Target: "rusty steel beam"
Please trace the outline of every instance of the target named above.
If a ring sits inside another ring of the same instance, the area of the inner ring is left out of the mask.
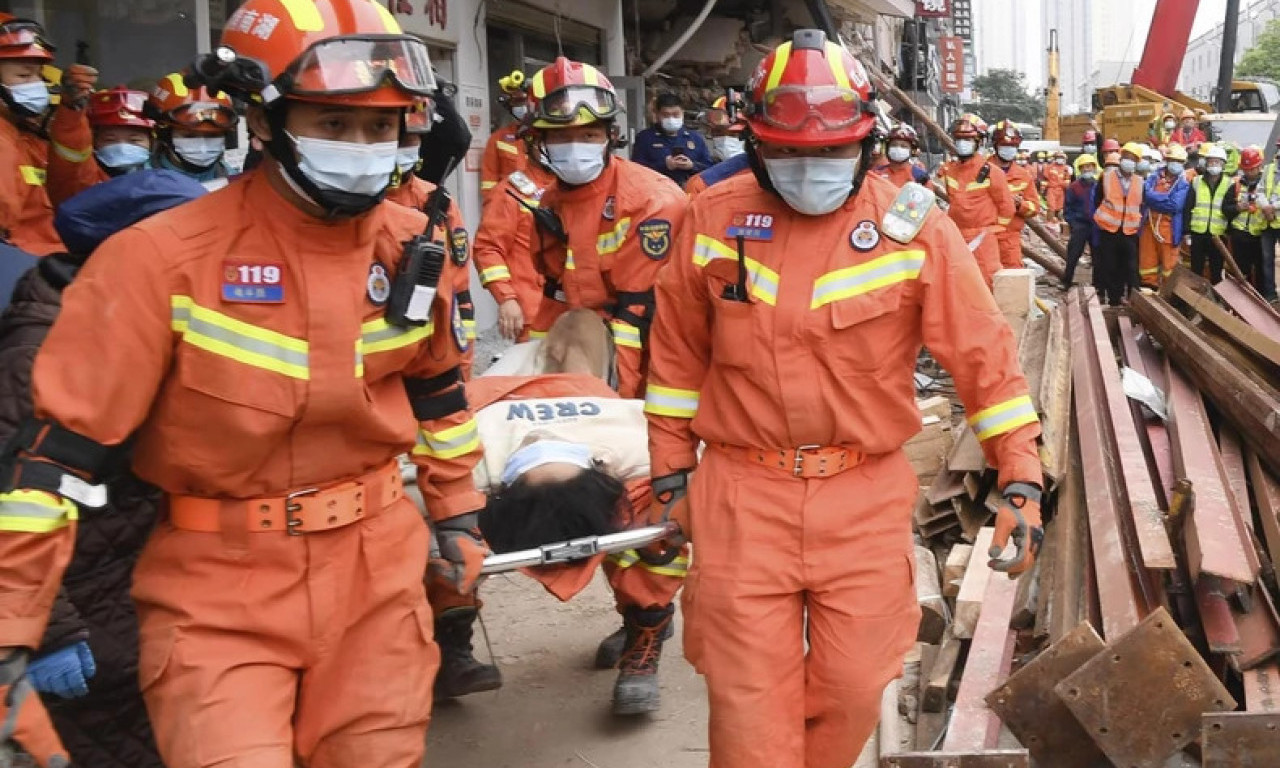
[[[1206,321],[1214,326],[1234,343],[1260,360],[1272,366],[1280,367],[1280,338],[1272,338],[1220,306],[1212,299],[1196,292],[1190,285],[1182,284],[1175,289],[1175,296]]]
[[[1247,376],[1241,375],[1203,335],[1163,300],[1140,293],[1131,295],[1131,307],[1141,323],[1197,388],[1205,394],[1266,464],[1274,471],[1280,471],[1280,397],[1275,388],[1266,388]]]
[[[1173,473],[1172,450],[1166,426],[1159,418],[1146,418],[1140,403],[1131,402],[1131,407],[1135,420],[1141,420],[1145,427],[1150,460],[1154,463],[1153,476],[1156,482],[1157,497],[1163,510],[1168,510],[1168,495],[1174,480]],[[1123,357],[1127,366],[1148,379],[1159,389],[1164,390],[1163,377],[1153,378],[1147,363],[1147,357],[1140,345],[1139,335],[1146,333],[1133,324],[1129,317],[1121,315],[1117,319],[1119,335],[1121,340]],[[1158,355],[1152,348],[1151,355]]]
[[[1233,666],[1242,670],[1252,669],[1280,659],[1280,617],[1267,589],[1259,584],[1254,588],[1242,609],[1235,612],[1233,616],[1241,642],[1240,652],[1231,658]]]
[[[1257,506],[1257,510],[1262,530],[1262,534],[1268,545],[1271,561],[1276,570],[1280,572],[1280,483],[1273,474],[1267,471],[1258,460],[1256,455],[1251,452],[1247,455],[1246,460]]]
[[[1167,396],[1176,474],[1192,483],[1195,498],[1194,507],[1185,520],[1184,531],[1188,567],[1194,581],[1206,573],[1245,584],[1252,584],[1258,576],[1259,565],[1234,495],[1229,491],[1209,420],[1199,393],[1178,369],[1170,365],[1165,371],[1170,387]]]
[[[1243,286],[1232,279],[1225,279],[1213,287],[1230,308],[1256,329],[1272,339],[1280,340],[1280,312],[1256,295],[1247,284]]]
[[[1280,713],[1231,712],[1204,715],[1202,723],[1202,768],[1271,768],[1277,764],[1280,739]]]
[[[1194,593],[1209,652],[1219,654],[1240,654],[1242,647],[1242,641],[1228,601],[1228,594],[1234,591],[1234,586],[1225,587],[1222,581],[1211,575],[1203,574],[1194,586]]]
[[[1065,250],[1063,251],[1062,258],[1057,258],[1052,255],[1046,255],[1023,243],[1021,249],[1023,256],[1031,260],[1041,266],[1049,273],[1060,279],[1065,277],[1066,270],[1065,265]]]
[[[1242,673],[1246,710],[1252,712],[1263,712],[1280,713],[1280,664],[1270,663]]]
[[[974,632],[947,734],[942,747],[944,751],[966,752],[992,749],[998,746],[1000,719],[985,703],[985,696],[1007,678],[1011,668],[1016,634],[1010,628],[1017,591],[1017,581],[998,573],[992,573],[983,593],[981,613]]]
[[[996,750],[987,752],[971,753],[939,752],[919,753],[910,753],[886,756],[880,759],[880,768],[1030,768],[1029,754],[1024,750]]]
[[[1069,334],[1074,352],[1072,364],[1074,410],[1076,415],[1085,488],[1085,506],[1088,516],[1093,565],[1099,590],[1102,635],[1107,638],[1116,638],[1135,628],[1148,611],[1133,572],[1129,568],[1122,531],[1118,501],[1121,492],[1114,478],[1108,455],[1108,433],[1101,389],[1095,378],[1095,346],[1093,342],[1091,326],[1081,304],[1084,290],[1072,290],[1067,298]]]

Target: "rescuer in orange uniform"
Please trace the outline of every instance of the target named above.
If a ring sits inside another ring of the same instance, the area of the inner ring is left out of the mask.
[[[48,177],[49,196],[54,205],[58,206],[85,188],[84,182],[100,183],[116,176],[149,167],[152,155],[154,120],[147,116],[147,93],[120,87],[92,93],[84,111],[72,113],[73,117],[51,120],[50,134],[54,147],[87,148],[87,152],[76,154],[84,160],[73,160],[61,151],[51,159]]]
[[[1022,139],[1020,131],[1012,121],[1002,120],[994,126],[992,137],[996,157],[991,161],[1005,173],[1015,206],[1015,214],[1006,227],[998,236],[1001,263],[1004,268],[1017,269],[1022,267],[1021,236],[1026,220],[1035,217],[1040,211],[1039,198],[1031,173],[1023,166],[1015,162]]]
[[[489,137],[482,156],[481,179],[481,195],[485,204],[492,200],[494,192],[500,183],[512,173],[524,169],[527,164],[527,156],[519,134],[519,129],[529,111],[529,102],[524,75],[521,71],[517,70],[499,80],[499,85],[502,91],[499,100],[515,120],[497,129]]]
[[[1066,154],[1061,152],[1054,152],[1051,163],[1045,167],[1044,172],[1046,192],[1045,199],[1049,217],[1049,222],[1057,226],[1061,223],[1066,188],[1071,184],[1071,172],[1066,163]]]
[[[138,674],[162,756],[169,768],[199,768],[211,765],[414,768],[422,761],[437,656],[422,580],[428,557],[428,527],[404,493],[396,456],[411,451],[442,558],[435,565],[469,591],[486,552],[475,514],[485,503],[470,474],[479,457],[476,427],[460,387],[450,296],[415,271],[400,276],[401,257],[441,268],[439,286],[452,286],[455,268],[444,247],[416,240],[427,224],[423,215],[380,201],[392,177],[404,109],[435,86],[426,49],[373,0],[249,0],[228,19],[219,54],[203,56],[193,67],[206,85],[251,102],[248,124],[267,149],[262,165],[246,179],[124,231],[103,244],[64,295],[62,312],[35,361],[33,387],[36,418],[12,444],[17,489],[0,498],[0,516],[27,515],[38,522],[67,517],[68,498],[89,502],[129,440],[134,473],[165,491],[167,505],[133,575],[142,644]],[[3,583],[0,593],[10,606],[16,585]],[[49,539],[69,543],[69,527]]]
[[[887,151],[886,152],[887,162],[871,170],[888,180],[895,186],[900,188],[908,182],[914,182],[929,186],[929,174],[914,161],[914,154],[919,146],[918,134],[913,127],[905,123],[895,123],[886,136]]]
[[[150,92],[147,107],[148,115],[156,121],[156,144],[151,166],[183,173],[203,183],[213,182],[229,176],[224,157],[227,137],[235,132],[238,117],[230,100],[225,94],[211,93],[204,87],[187,87],[181,73],[172,73],[159,80]]]
[[[998,236],[1015,216],[1016,209],[1004,171],[988,163],[978,150],[983,136],[976,118],[966,115],[956,120],[949,131],[956,144],[958,160],[943,165],[939,173],[949,198],[948,214],[957,225],[966,241],[971,244],[981,238],[973,252],[987,285],[992,287],[994,274],[1001,268]]]
[[[526,83],[531,99],[531,140],[559,181],[543,195],[533,237],[533,261],[545,279],[544,298],[533,327],[546,328],[568,308],[591,308],[610,318],[617,352],[618,393],[626,398],[642,396],[647,362],[646,342],[653,313],[653,287],[658,270],[665,264],[686,208],[686,195],[672,180],[609,152],[618,135],[614,119],[620,108],[611,82],[593,66],[559,57]]]
[[[685,655],[706,678],[710,702],[710,764],[716,768],[848,768],[879,720],[882,689],[899,671],[918,627],[911,523],[918,482],[900,446],[920,428],[911,377],[922,342],[952,373],[988,460],[998,467],[1005,501],[998,514],[996,543],[1002,551],[1011,533],[1027,546],[994,566],[1016,574],[1029,567],[1040,537],[1038,421],[1017,361],[1014,339],[954,224],[933,207],[932,195],[913,185],[899,191],[863,166],[875,117],[870,84],[860,63],[817,30],[801,30],[762,61],[750,80],[749,143],[757,172],[711,188],[694,199],[670,265],[660,274],[647,403],[654,494],[661,517],[678,519],[697,551],[682,596]],[[734,223],[749,214],[754,228]]]
[[[55,49],[39,24],[0,13],[0,183],[0,236],[21,249],[39,256],[64,249],[53,227],[53,209],[47,189],[48,168],[51,160],[56,162],[66,149],[54,145],[52,158],[49,144],[39,132],[50,105],[49,88],[41,77],[42,67],[53,62]],[[68,116],[73,117],[80,111],[97,78],[95,69],[74,64],[64,73],[62,98],[50,122],[51,129]],[[96,180],[92,176],[78,180],[79,188],[90,186]]]
[[[547,328],[529,325],[537,317],[543,296],[543,279],[533,261],[531,239],[537,237],[532,210],[537,208],[545,191],[554,183],[555,177],[536,159],[530,158],[523,170],[514,171],[500,181],[484,207],[474,241],[474,257],[482,285],[489,291],[499,306],[499,331],[506,338],[522,341],[545,336]],[[522,151],[528,151],[528,143],[522,135],[518,140]]]

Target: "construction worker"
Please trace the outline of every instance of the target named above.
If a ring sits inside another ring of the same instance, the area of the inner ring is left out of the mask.
[[[483,202],[487,204],[499,183],[513,173],[524,169],[527,164],[527,157],[517,133],[529,110],[524,74],[518,69],[498,80],[501,92],[498,100],[514,120],[494,131],[487,141],[482,158],[481,179],[481,193]]]
[[[692,197],[710,186],[742,173],[747,173],[750,169],[741,138],[741,119],[729,120],[727,97],[722,96],[715,101],[707,116],[708,132],[711,137],[712,156],[718,160],[715,164],[687,181],[684,188],[687,196]],[[735,108],[735,114],[740,114],[741,104]]]
[[[1193,180],[1184,211],[1184,220],[1188,222],[1188,233],[1184,239],[1189,243],[1192,272],[1208,277],[1214,284],[1222,279],[1223,258],[1213,239],[1227,233],[1228,223],[1224,209],[1225,200],[1232,185],[1224,176],[1224,168],[1228,157],[1221,146],[1206,143],[1202,145],[1204,164],[1204,175]]]
[[[637,134],[632,147],[631,160],[667,177],[682,187],[695,175],[712,166],[714,162],[701,135],[685,127],[684,109],[679,95],[666,91],[654,99],[654,123]]]
[[[1006,174],[1009,188],[1014,200],[1015,214],[998,237],[1001,265],[1008,270],[1022,268],[1021,237],[1026,220],[1035,217],[1040,212],[1040,201],[1034,187],[1034,181],[1028,171],[1014,162],[1022,139],[1021,132],[1012,121],[1003,120],[995,124],[991,135],[996,155],[992,162]]]
[[[1099,231],[1098,249],[1093,257],[1094,281],[1101,296],[1112,306],[1119,306],[1130,290],[1138,288],[1138,235],[1141,228],[1144,189],[1141,177],[1136,175],[1137,164],[1142,154],[1142,145],[1129,141],[1121,149],[1118,168],[1106,169],[1095,188],[1094,199],[1096,208],[1093,219]]]
[[[1102,150],[1104,156],[1114,152],[1118,154],[1121,150],[1121,146],[1117,139],[1111,138],[1103,141]]]
[[[678,520],[697,552],[682,599],[685,655],[707,681],[710,706],[710,763],[718,768],[843,768],[853,764],[879,719],[881,695],[915,641],[918,623],[909,511],[918,495],[917,481],[900,447],[919,427],[911,380],[918,349],[925,343],[952,374],[1004,494],[992,557],[998,557],[1015,526],[1022,542],[1038,541],[1041,471],[1034,442],[1040,430],[1016,358],[1014,340],[954,224],[933,207],[932,197],[913,184],[899,190],[863,165],[875,116],[868,76],[858,61],[818,30],[800,30],[761,62],[750,80],[749,145],[757,175],[721,185],[695,197],[674,258],[660,276],[648,403],[654,519]],[[741,212],[767,217],[766,230],[750,240],[736,236]],[[993,567],[1016,574],[1030,565],[1035,543]]]
[[[1189,149],[1194,148],[1207,140],[1206,134],[1197,126],[1198,119],[1195,111],[1189,108],[1183,108],[1179,120],[1180,124],[1176,128],[1168,127],[1172,131],[1164,136],[1162,143],[1175,142]],[[1173,118],[1171,114],[1165,118]]]
[[[929,173],[914,161],[914,154],[919,150],[919,135],[912,126],[898,121],[889,131],[886,136],[887,146],[886,155],[888,162],[875,166],[871,171],[885,178],[899,188],[909,182],[913,182],[929,186]]]
[[[1067,159],[1064,152],[1058,151],[1052,155],[1052,162],[1044,169],[1045,187],[1045,197],[1050,223],[1056,225],[1061,222],[1066,187],[1071,183],[1071,172],[1067,165]]]
[[[1097,130],[1090,128],[1083,132],[1081,140],[1081,153],[1083,154],[1096,156],[1099,148],[1099,134]]]
[[[647,359],[648,328],[653,317],[653,285],[658,271],[666,262],[686,208],[686,196],[672,181],[640,165],[614,156],[609,150],[617,139],[616,119],[620,107],[611,82],[593,66],[559,57],[530,79],[531,135],[535,151],[546,156],[548,166],[558,180],[543,196],[538,210],[551,214],[534,219],[539,228],[532,238],[535,249],[533,259],[546,282],[535,327],[546,328],[567,309],[582,307],[593,309],[610,318],[618,357],[618,391],[621,396],[634,399],[643,393]]]
[[[1240,157],[1241,151],[1239,145],[1232,141],[1223,142],[1218,145],[1223,148],[1227,156],[1227,160],[1224,166],[1224,175],[1228,178],[1232,178],[1238,173],[1240,166]]]
[[[1280,226],[1280,217],[1277,213],[1277,207],[1280,207],[1280,173],[1277,168],[1280,161],[1274,159],[1266,167],[1263,173],[1264,182],[1263,187],[1264,197],[1259,202],[1261,214],[1269,224],[1261,235],[1261,244],[1262,256],[1259,267],[1260,292],[1269,302],[1278,299],[1275,276],[1276,247]],[[1280,150],[1280,139],[1276,147]]]
[[[957,146],[957,160],[943,165],[939,173],[949,198],[948,213],[970,245],[988,287],[993,286],[993,276],[1001,267],[998,237],[1015,215],[1016,209],[1004,171],[987,163],[985,158],[978,150],[983,138],[979,125],[972,116],[962,116],[953,123],[949,131]]]
[[[1265,197],[1265,186],[1260,186],[1262,178],[1263,154],[1260,147],[1250,146],[1240,152],[1240,175],[1236,177],[1223,203],[1223,215],[1229,220],[1231,252],[1240,270],[1248,282],[1261,292],[1260,265],[1263,255],[1261,241],[1261,236],[1269,224],[1261,212],[1259,204]]]
[[[480,456],[476,427],[459,384],[456,312],[446,290],[458,269],[444,244],[424,245],[425,216],[381,200],[394,172],[404,110],[435,87],[426,47],[373,0],[316,0],[304,9],[286,0],[248,0],[228,19],[218,50],[192,64],[203,85],[249,102],[248,127],[264,144],[267,156],[248,178],[122,231],[100,247],[63,298],[62,312],[36,358],[33,377],[35,417],[2,460],[22,462],[16,490],[0,497],[0,518],[66,519],[68,498],[92,499],[93,485],[120,461],[166,493],[165,510],[133,574],[140,631],[139,678],[162,757],[169,768],[223,765],[408,768],[421,764],[437,657],[423,585],[431,533],[405,493],[396,456],[411,453],[439,547],[434,566],[470,592],[486,552],[475,513],[485,504],[470,475]],[[3,552],[5,567],[34,562]],[[46,538],[69,545],[69,527]],[[421,268],[400,274],[402,259]]]
[[[0,15],[0,179],[0,236],[17,247],[39,257],[63,249],[53,225],[53,209],[47,187],[51,144],[42,136],[42,127],[50,106],[50,89],[42,77],[42,68],[54,61],[55,48],[39,24],[4,13]],[[83,109],[83,103],[96,81],[96,70],[76,65],[64,72],[62,101],[53,111],[52,128],[64,117]],[[97,178],[81,176],[76,183],[78,190],[90,186]],[[64,148],[54,154],[56,160]]]
[[[1172,112],[1166,112],[1151,122],[1148,133],[1150,143],[1157,145],[1179,140],[1174,135],[1178,126],[1178,120]]]
[[[1181,244],[1185,230],[1184,209],[1191,185],[1184,176],[1187,155],[1184,148],[1175,143],[1168,146],[1163,157],[1167,162],[1163,168],[1152,172],[1145,182],[1144,202],[1146,209],[1139,241],[1139,276],[1142,286],[1156,288],[1172,271],[1179,261]]]
[[[1098,252],[1098,229],[1094,222],[1096,207],[1094,196],[1099,170],[1096,157],[1083,153],[1075,159],[1076,178],[1068,188],[1064,199],[1064,215],[1070,230],[1065,269],[1061,287],[1065,291],[1073,285],[1075,271],[1082,258],[1086,246],[1089,246],[1092,255]]]
[[[1137,174],[1144,179],[1144,185],[1146,180],[1153,171],[1157,171],[1162,162],[1163,157],[1159,150],[1149,145],[1142,145],[1143,153],[1137,165],[1136,170]]]
[[[190,88],[184,84],[182,73],[172,73],[159,80],[149,94],[148,109],[156,124],[156,146],[151,162],[151,167],[182,172],[201,182],[214,182],[227,177],[229,172],[223,159],[227,140],[235,132],[238,117],[229,98],[220,93],[215,94],[202,87]]]

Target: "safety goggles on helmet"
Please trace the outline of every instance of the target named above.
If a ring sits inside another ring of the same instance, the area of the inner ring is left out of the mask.
[[[48,41],[44,29],[37,23],[33,21],[15,19],[0,25],[0,49],[26,47],[34,45],[44,49],[50,53],[56,52],[56,47]]]
[[[555,124],[570,124],[576,122],[583,108],[598,120],[607,120],[615,117],[619,109],[615,94],[608,89],[589,85],[573,85],[558,89],[550,93],[538,103],[537,120]]]
[[[407,93],[428,97],[437,87],[426,45],[415,38],[402,35],[368,35],[330,38],[315,43],[296,59],[282,76],[282,91],[293,96],[330,96],[361,93],[377,90],[389,80]]]
[[[832,86],[780,86],[765,92],[762,101],[754,105],[754,116],[765,124],[785,130],[796,130],[812,119],[818,120],[825,129],[836,130],[852,126],[863,117],[863,100],[854,89]]]
[[[229,130],[236,124],[237,116],[231,108],[224,104],[213,102],[204,102],[200,101],[182,105],[172,110],[166,117],[176,126],[194,129],[206,126],[212,126],[222,130]]]

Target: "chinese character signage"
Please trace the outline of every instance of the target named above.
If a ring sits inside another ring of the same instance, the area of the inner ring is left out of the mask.
[[[941,92],[955,94],[964,91],[964,42],[958,37],[940,37],[938,41],[941,64]]]
[[[949,16],[951,12],[950,5],[950,0],[916,0],[916,17],[922,18],[933,17],[937,18]]]
[[[951,0],[954,34],[967,42],[972,42],[972,0]]]

